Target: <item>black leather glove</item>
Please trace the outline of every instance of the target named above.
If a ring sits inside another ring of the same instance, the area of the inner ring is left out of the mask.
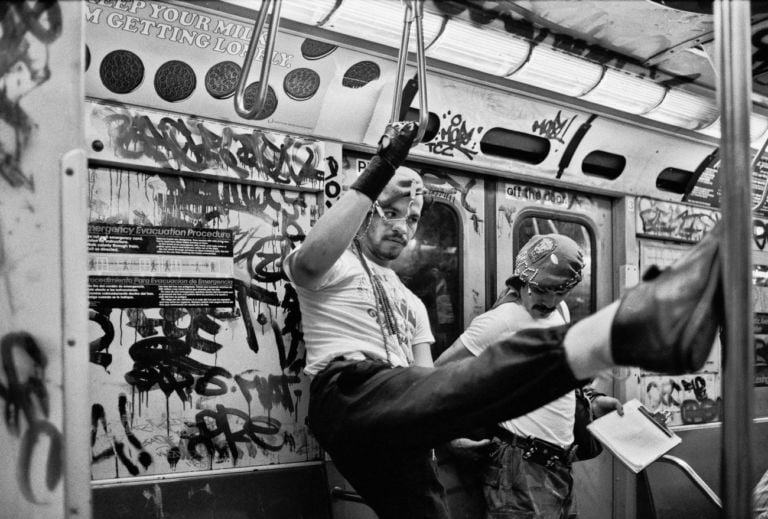
[[[392,177],[395,171],[406,159],[418,129],[417,122],[408,122],[395,122],[388,125],[379,141],[378,150],[366,168],[350,187],[368,196],[374,202]]]

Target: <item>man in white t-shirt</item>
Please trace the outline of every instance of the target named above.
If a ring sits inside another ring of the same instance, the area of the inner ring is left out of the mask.
[[[473,447],[484,446],[490,454],[484,460],[483,488],[488,518],[512,518],[535,517],[542,519],[566,519],[571,511],[573,482],[571,464],[574,457],[574,417],[576,398],[573,390],[526,415],[499,423],[491,442],[481,442]],[[501,338],[511,337],[521,330],[562,326],[570,322],[569,310],[564,299],[581,280],[584,263],[582,249],[570,238],[559,233],[533,236],[521,249],[517,256],[514,275],[507,281],[507,291],[490,310],[476,317],[465,331],[437,361],[436,367],[472,356],[478,356]],[[604,410],[621,407],[619,400],[596,394],[593,405]]]
[[[288,255],[283,266],[288,279],[295,285],[301,309],[307,353],[306,371],[311,377],[308,423],[313,433],[340,471],[382,519],[447,519],[445,493],[438,480],[431,454],[434,446],[468,434],[474,428],[526,414],[580,386],[601,371],[621,363],[675,373],[697,369],[711,349],[711,339],[722,321],[717,311],[721,298],[712,295],[707,287],[720,287],[717,239],[703,240],[695,255],[649,284],[643,284],[619,301],[575,325],[522,331],[489,347],[481,356],[435,369],[428,349],[432,339],[424,305],[401,284],[389,267],[415,233],[423,204],[423,184],[417,172],[401,167],[416,135],[416,123],[389,124],[373,159],[346,193],[313,225],[302,245]],[[658,314],[660,295],[671,284],[683,288],[661,306],[676,305],[675,329],[694,327],[698,333],[647,338],[646,328],[668,328],[667,313]],[[641,340],[644,349],[634,351]]]

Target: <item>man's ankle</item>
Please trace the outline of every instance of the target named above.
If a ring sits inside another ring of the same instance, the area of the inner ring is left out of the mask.
[[[567,332],[563,342],[567,360],[572,372],[577,379],[588,379],[593,377],[603,370],[611,368],[615,366],[611,357],[611,349],[610,338],[613,319],[620,301],[616,301],[606,307],[574,324]]]

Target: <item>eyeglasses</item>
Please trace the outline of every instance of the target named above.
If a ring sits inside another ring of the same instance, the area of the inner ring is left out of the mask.
[[[396,211],[388,208],[384,210],[376,200],[373,205],[378,215],[383,222],[389,226],[393,227],[398,224],[404,222],[409,229],[414,229],[417,227],[421,216],[413,214],[402,217],[395,217]]]

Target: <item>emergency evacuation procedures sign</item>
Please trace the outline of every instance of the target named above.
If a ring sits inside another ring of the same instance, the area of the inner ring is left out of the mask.
[[[88,225],[89,275],[89,304],[94,305],[102,304],[109,307],[118,308],[195,307],[234,307],[234,292],[232,276],[233,262],[233,236],[231,230],[175,227],[165,227],[96,223]]]

